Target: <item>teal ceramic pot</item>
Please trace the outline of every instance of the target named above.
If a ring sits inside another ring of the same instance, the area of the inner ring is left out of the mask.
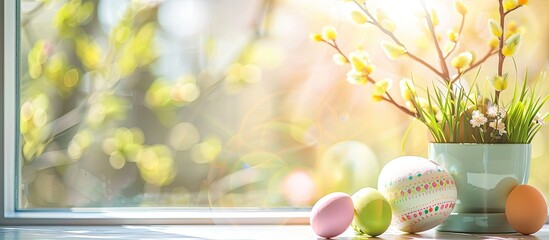
[[[527,183],[529,174],[531,154],[531,144],[464,144],[430,143],[429,148],[429,158],[447,169],[455,180],[458,195],[454,211],[444,223],[439,226],[438,230],[443,231],[477,233],[492,233],[515,232],[507,223],[504,213],[506,199],[512,189],[517,185]]]

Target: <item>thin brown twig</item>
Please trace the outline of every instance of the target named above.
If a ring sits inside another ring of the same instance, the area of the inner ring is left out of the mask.
[[[408,109],[405,107],[397,103],[391,95],[387,92],[384,94],[388,97],[383,97],[382,99],[390,103],[402,111],[406,114],[412,116],[412,117],[416,117],[416,115]],[[350,63],[350,62],[347,56],[341,51],[336,42],[334,40],[333,44],[324,40],[322,41],[329,45],[335,49],[346,59],[346,63]],[[369,83],[375,84],[376,82],[374,79],[369,76],[365,77]]]
[[[388,102],[402,111],[406,114],[415,118],[416,118],[416,115],[406,107],[399,104],[398,104],[390,94],[389,92],[385,92],[385,96],[382,97],[383,100]],[[375,84],[376,82],[374,79],[369,76],[366,77],[369,83]]]
[[[505,19],[506,13],[504,12],[503,5],[503,0],[499,0],[498,2],[498,6],[500,21],[500,25],[502,32],[501,36],[499,37],[498,56],[498,76],[502,76],[503,72],[503,66],[505,58],[505,57],[502,52],[503,47],[505,38]],[[499,91],[495,90],[495,98],[494,100],[495,104],[499,105]],[[512,10],[519,8],[517,7]]]
[[[388,97],[383,97],[382,99],[390,103],[408,115],[412,117],[417,118],[416,114],[415,114],[407,108],[406,107],[399,104],[394,100],[388,92],[386,92],[386,96]]]
[[[436,74],[444,79],[446,79],[444,74],[439,71],[435,68],[426,62],[422,59],[411,53],[407,51],[406,54],[407,56],[420,63],[428,68]]]
[[[450,55],[457,47],[457,45],[461,37],[462,31],[464,27],[465,18],[465,14],[464,16],[463,14],[460,26],[458,33],[458,36],[453,46],[449,52],[444,56],[444,59],[447,59]]]
[[[405,107],[397,103],[391,95],[387,92],[384,94],[388,97],[383,97],[382,99],[390,103],[402,111],[406,114],[412,116],[412,117],[416,117],[416,115],[408,109]],[[347,61],[347,63],[351,63],[350,62],[346,55],[340,50],[335,41],[334,40],[334,44],[332,44],[326,41],[323,42],[325,42],[329,45],[336,49]],[[373,83],[371,84],[376,84],[376,81],[372,78],[369,76],[366,77],[366,78],[368,82]]]
[[[381,31],[388,36],[396,43],[406,49],[405,45],[390,31],[382,26],[368,10],[368,9],[363,6],[355,0],[354,1],[354,3],[372,20],[367,22],[374,25]],[[406,51],[406,55],[408,56],[419,63],[423,65],[439,76],[445,79],[446,79],[445,75],[441,72],[439,71],[431,65],[420,58],[413,54],[408,51]]]
[[[523,6],[524,5],[518,5],[518,6],[512,9],[508,10],[508,11],[503,13],[504,15],[505,16],[510,13],[514,11]]]
[[[498,0],[499,6],[500,26],[502,30],[502,34],[499,38],[498,60],[498,76],[502,76],[503,74],[503,67],[506,56],[504,55],[503,54],[502,50],[504,45],[505,39],[505,18],[508,14],[517,9],[521,7],[523,5],[519,5],[514,8],[509,10],[505,12],[503,8],[503,0]],[[498,102],[499,104],[500,91],[495,90],[495,95],[494,102],[499,105]]]
[[[493,51],[493,48],[491,48],[484,57],[480,59],[471,65],[466,69],[460,72],[452,81],[452,83],[456,82],[462,75],[477,67],[481,64],[483,63],[490,57],[497,53],[497,51]]]
[[[337,43],[334,39],[333,43],[331,43],[325,40],[321,40],[324,42],[329,45],[335,49],[343,56],[347,63],[350,63],[350,61],[348,57],[344,54],[337,44]]]
[[[430,34],[433,40],[439,59],[442,71],[442,72],[445,77],[444,79],[448,82],[450,82],[450,79],[448,67],[446,62],[438,40],[436,34],[432,20],[425,4],[424,0],[420,1],[426,15],[426,20],[429,28]]]
[[[505,22],[505,16],[503,6],[503,0],[499,0],[499,11],[500,21],[500,25],[502,32],[501,36],[499,38],[498,58],[498,75],[501,76],[503,71],[503,65],[505,58],[505,57],[502,52],[502,50],[504,43],[504,36],[505,30],[504,26]]]

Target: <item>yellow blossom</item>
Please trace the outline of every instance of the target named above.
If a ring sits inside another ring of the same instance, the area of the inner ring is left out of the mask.
[[[309,39],[312,41],[319,42],[323,41],[322,36],[320,34],[316,33],[310,33],[309,35]]]
[[[354,22],[358,24],[363,24],[367,22],[368,20],[366,16],[362,13],[358,11],[355,10],[351,12],[351,17]]]
[[[518,0],[518,4],[521,5],[526,5],[528,2],[528,0]]]
[[[499,44],[499,39],[496,37],[492,37],[494,38],[491,38],[488,45],[490,46],[490,48],[494,49],[498,48]]]
[[[403,79],[402,79],[399,84],[400,86],[401,95],[404,100],[409,101],[414,97],[415,93],[415,87],[413,82],[409,79],[405,79],[407,78]]]
[[[430,11],[430,15],[431,21],[433,26],[438,26],[440,24],[440,20],[437,13],[435,9],[433,9]]]
[[[430,105],[428,101],[428,100],[425,99],[420,97],[416,97],[418,98],[415,98],[415,103],[413,100],[409,100],[405,102],[405,105],[411,112],[416,113],[417,113],[417,109],[415,104],[417,104],[417,107],[421,108],[424,111],[429,111]]]
[[[465,67],[470,65],[473,60],[474,57],[472,53],[468,51],[458,54],[456,57],[453,58],[451,62],[452,66],[458,69]]]
[[[443,113],[439,107],[435,105],[432,106],[432,111],[435,116],[436,121],[438,122],[442,121],[443,117]]]
[[[438,42],[442,41],[442,35],[438,33],[437,32],[435,36]]]
[[[388,19],[384,19],[384,20],[380,22],[381,26],[391,32],[394,32],[396,29],[396,25],[393,20]]]
[[[332,56],[332,57],[335,64],[339,65],[343,65],[347,63],[348,63],[346,58],[341,54],[339,53],[337,53]]]
[[[525,30],[524,27],[519,27],[517,23],[515,21],[511,21],[507,24],[506,39],[516,33],[523,34]]]
[[[371,64],[367,64],[369,65],[366,65],[362,71],[363,73],[367,75],[371,73],[375,68],[375,66]]]
[[[476,53],[473,51],[468,51],[470,52],[472,57],[471,60],[471,64],[475,62],[476,60]]]
[[[403,55],[407,52],[405,48],[401,45],[385,41],[384,41],[380,43],[385,53],[389,58],[394,60],[395,59]]]
[[[382,9],[378,8],[377,11],[377,20],[383,28],[393,33],[396,28],[396,25],[387,15]]]
[[[322,30],[322,38],[325,40],[335,40],[337,36],[337,32],[335,28],[331,26],[325,26]]]
[[[419,97],[414,100],[416,100],[415,104],[421,109],[421,113],[424,114],[434,115],[435,120],[438,122],[442,121],[443,117],[443,113],[440,108],[436,105],[432,104],[428,100],[424,98]],[[417,113],[416,106],[414,106],[414,102],[410,101],[406,101],[405,105],[408,109],[414,113]],[[427,118],[426,121],[431,122],[430,118]]]
[[[386,13],[380,8],[379,7],[376,11],[376,14],[378,22],[382,22],[384,20],[389,19]]]
[[[420,107],[425,110],[427,110],[428,109],[430,104],[429,105],[429,101],[423,98],[418,98],[417,100],[419,107]]]
[[[506,10],[506,12],[515,8],[519,6],[519,4],[517,0],[503,0],[503,8],[505,12]]]
[[[456,10],[459,14],[464,15],[468,12],[468,8],[467,7],[462,1],[463,0],[457,0],[455,1],[454,2],[454,6]]]
[[[438,106],[432,104],[426,99],[422,98],[418,98],[417,101],[417,103],[422,110],[423,113],[426,114],[434,115],[435,119],[435,121],[440,122],[443,118],[443,113]],[[431,121],[430,118],[426,119],[426,120],[430,122]]]
[[[504,74],[504,76],[495,76],[491,78],[490,79],[491,84],[492,84],[496,91],[502,91],[506,89],[508,85],[508,81],[507,74]]]
[[[405,104],[406,108],[415,114],[416,112],[417,114],[417,111],[415,107],[413,102],[410,100],[408,101],[406,101]]]
[[[349,54],[349,60],[353,69],[356,71],[367,75],[373,71],[373,67],[374,66],[369,63],[369,55],[365,52],[361,50],[357,50]]]
[[[502,54],[506,56],[511,56],[515,54],[520,45],[521,39],[521,34],[513,34],[506,40],[502,49]]]
[[[393,82],[391,79],[385,79],[378,81],[374,84],[373,89],[373,95],[376,96],[381,96],[385,95],[387,91],[391,89]]]
[[[447,35],[448,35],[448,39],[452,42],[457,42],[459,36],[458,32],[457,32],[454,30],[448,30]]]
[[[384,99],[383,96],[373,95],[372,94],[372,99],[377,102],[382,101]]]
[[[488,22],[489,29],[491,34],[496,37],[501,37],[503,32],[501,26],[497,22],[492,19],[489,19]]]
[[[368,75],[361,72],[359,72],[353,69],[351,69],[347,74],[347,81],[350,83],[354,85],[363,85],[367,83],[368,81]]]
[[[507,33],[510,34],[516,33],[516,32],[518,28],[518,26],[516,22],[514,21],[510,21],[507,25]]]

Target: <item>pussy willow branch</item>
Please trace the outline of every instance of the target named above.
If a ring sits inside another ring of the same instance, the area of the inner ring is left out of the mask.
[[[393,98],[387,91],[386,94],[385,92],[386,96],[387,97],[383,97],[383,101],[384,100],[390,103],[405,113],[412,117],[417,118],[416,114],[415,114],[407,108],[397,103]]]
[[[430,16],[431,16],[425,4],[424,0],[420,1],[426,15],[426,20],[429,28],[430,34],[433,40],[439,59],[443,75],[446,77],[442,78],[447,82],[450,83],[450,76],[447,64],[444,58],[444,56],[437,38],[435,28],[434,30],[434,25]]]
[[[489,58],[494,55],[498,53],[498,51],[492,51],[495,49],[491,48],[484,56],[484,57],[480,59],[471,65],[466,69],[462,71],[460,71],[458,75],[452,79],[452,83],[456,82],[462,75],[474,69],[483,63]]]
[[[517,9],[521,7],[523,5],[518,5],[518,6],[505,12],[503,6],[503,0],[498,0],[498,6],[500,19],[500,26],[502,30],[502,34],[499,38],[498,60],[498,76],[502,76],[503,74],[503,67],[506,56],[502,54],[502,50],[505,42],[505,18],[508,14]],[[499,105],[499,101],[500,91],[495,90],[495,97],[494,102]]]
[[[518,5],[518,6],[512,9],[511,9],[504,13],[505,16],[514,11],[523,6],[524,5]]]
[[[406,114],[413,117],[417,117],[414,113],[404,106],[401,105],[397,103],[391,95],[387,92],[386,92],[384,97],[382,99],[390,103]],[[335,49],[346,59],[346,64],[350,64],[349,58],[346,56],[338,46],[336,41],[333,41],[333,43],[328,42],[323,40],[323,42],[324,42],[330,46]],[[369,76],[366,76],[368,82],[375,84],[376,82],[374,79]]]
[[[338,51],[341,56],[343,56],[347,63],[350,63],[350,61],[348,57],[344,54],[337,44],[337,43],[334,39],[333,43],[331,43],[325,40],[321,40],[332,47]]]
[[[391,38],[394,42],[400,45],[406,49],[404,44],[390,31],[384,28],[367,9],[355,0],[353,2],[371,19],[371,23],[369,20],[369,23],[373,24],[385,34]],[[436,74],[444,79],[447,79],[443,73],[439,71],[434,67],[420,58],[413,54],[408,51],[406,51],[406,55],[429,69]]]
[[[433,72],[439,76],[444,79],[446,79],[445,75],[429,64],[422,59],[411,53],[407,51],[406,54],[407,56],[416,61],[420,63],[428,68]]]
[[[444,57],[444,59],[447,59],[450,55],[457,47],[457,45],[460,39],[461,39],[461,35],[464,27],[465,19],[465,15],[462,15],[462,18],[458,33],[458,36],[453,46]]]
[[[505,17],[506,15],[503,8],[503,0],[498,0],[498,6],[500,21],[500,26],[502,30],[502,34],[499,38],[498,55],[498,76],[502,76],[503,74],[503,65],[504,63],[505,57],[502,52],[503,44],[504,46],[505,36]],[[500,91],[495,90],[495,104],[499,105],[499,99]]]

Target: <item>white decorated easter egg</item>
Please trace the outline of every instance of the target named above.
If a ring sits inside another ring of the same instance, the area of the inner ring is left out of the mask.
[[[436,163],[422,157],[410,156],[405,156],[394,159],[385,165],[380,174],[378,181],[378,189],[385,197],[388,201],[392,209],[392,225],[397,227],[399,230],[412,233],[425,231],[435,227],[443,222],[453,210],[457,195],[455,183],[448,171]]]

